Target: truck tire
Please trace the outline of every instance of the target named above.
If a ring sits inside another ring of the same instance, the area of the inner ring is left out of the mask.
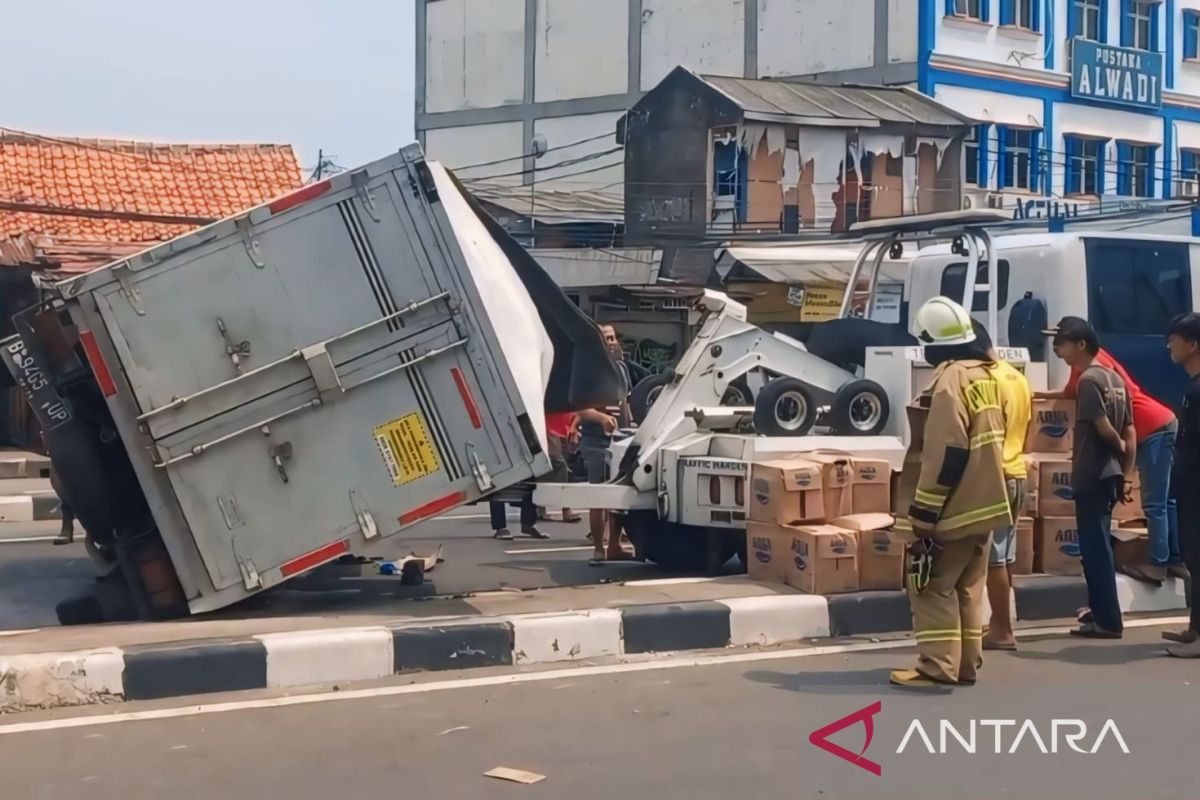
[[[629,401],[631,413],[635,422],[641,424],[645,419],[651,407],[660,394],[663,388],[670,384],[673,376],[669,373],[648,376],[640,381],[632,390]]]
[[[757,434],[767,436],[801,436],[807,434],[816,420],[817,410],[807,385],[798,379],[787,377],[780,377],[772,380],[763,387],[754,403],[754,424]]]
[[[865,379],[856,379],[842,386],[835,395],[830,414],[830,427],[835,435],[860,436],[879,435],[887,425],[890,412],[890,405],[885,390],[876,382]]]

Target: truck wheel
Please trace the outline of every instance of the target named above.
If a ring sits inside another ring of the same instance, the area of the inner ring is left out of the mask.
[[[650,409],[661,393],[663,388],[671,383],[672,375],[668,373],[649,376],[640,381],[632,390],[629,401],[631,413],[635,422],[641,424],[646,417]]]
[[[801,436],[809,432],[815,421],[818,412],[806,383],[794,378],[780,377],[772,380],[761,390],[754,403],[754,420],[755,430],[758,434],[768,436]]]
[[[836,394],[831,409],[831,428],[835,434],[855,436],[877,435],[882,432],[888,421],[890,406],[885,390],[876,382],[865,379],[858,379],[849,382],[840,388]]]
[[[684,525],[655,519],[652,529],[639,530],[636,535],[630,530],[631,540],[640,543],[645,558],[672,572],[707,575],[712,576],[722,574],[726,563],[737,553],[737,541],[723,529]],[[649,521],[643,516],[634,524],[648,525]]]

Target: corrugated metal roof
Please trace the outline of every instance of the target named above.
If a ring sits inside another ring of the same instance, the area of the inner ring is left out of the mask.
[[[545,224],[559,224],[575,222],[624,223],[624,200],[619,189],[614,193],[584,190],[576,191],[565,191],[535,186],[512,186],[494,185],[490,186],[473,186],[469,189],[480,201],[493,204],[516,214],[532,218]]]
[[[830,85],[772,80],[760,80],[708,75],[699,75],[700,79],[728,97],[744,111],[747,117],[774,120],[786,118],[829,124],[833,121],[855,126],[875,126],[881,123],[910,124],[957,127],[970,123],[970,119],[931,99],[907,88],[848,85]]]

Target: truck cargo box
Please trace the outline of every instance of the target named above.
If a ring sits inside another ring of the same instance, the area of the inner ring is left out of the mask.
[[[619,390],[620,378],[595,327],[471,201],[448,173],[413,148],[333,178],[56,286],[49,301],[16,317],[18,335],[4,344],[4,359],[37,411],[63,494],[100,547],[111,549],[144,617],[217,609],[489,493],[548,472],[543,412],[590,404]]]

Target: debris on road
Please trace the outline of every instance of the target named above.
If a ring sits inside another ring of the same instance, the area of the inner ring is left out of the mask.
[[[497,767],[483,773],[485,776],[507,781],[525,784],[535,784],[546,779],[545,775],[523,770],[504,767]]]

